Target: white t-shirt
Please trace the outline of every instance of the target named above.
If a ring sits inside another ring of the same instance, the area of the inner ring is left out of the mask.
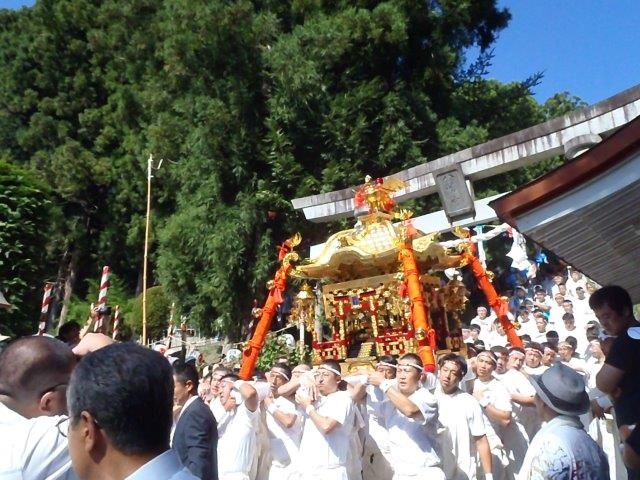
[[[277,410],[285,414],[291,414],[296,415],[295,423],[288,429],[281,425],[267,409],[266,421],[269,437],[270,450],[273,463],[282,466],[288,466],[297,456],[302,433],[302,425],[301,416],[299,411],[294,403],[284,397],[281,396],[274,399],[273,404]]]
[[[71,462],[67,446],[67,438],[60,434],[59,428],[65,433],[68,428],[68,421],[64,421],[64,417],[59,416],[49,417],[45,416],[27,419],[0,403],[0,477],[4,480],[44,480],[71,479],[75,478],[71,466]],[[63,421],[58,428],[57,423]]]
[[[367,393],[366,400],[366,414],[365,421],[367,432],[367,442],[371,442],[375,443],[380,451],[386,454],[389,454],[389,437],[381,409],[384,398],[384,393],[379,388],[369,384],[366,388]]]
[[[537,367],[533,368],[526,365],[523,366],[522,370],[525,374],[530,376],[533,375],[540,375],[546,371],[549,367],[541,364]]]
[[[481,330],[478,338],[486,342],[486,339],[489,337],[493,330],[493,323],[496,317],[493,313],[482,319],[478,316],[474,317],[470,322],[471,325],[476,325],[480,326]]]
[[[228,420],[223,431],[219,431],[219,437],[217,445],[217,451],[218,471],[220,480],[227,478],[238,478],[238,474],[249,476],[256,448],[257,439],[256,434],[258,428],[259,410],[252,412],[248,410],[245,404],[241,402],[234,411],[229,412]]]
[[[478,463],[476,457],[475,437],[485,436],[486,432],[483,412],[477,400],[472,396],[459,390],[451,394],[445,394],[441,388],[437,388],[435,394],[438,401],[438,419],[445,429],[440,435],[440,441],[443,470],[447,479],[452,480],[476,480]]]
[[[473,385],[473,392],[477,391],[481,392],[484,399],[495,408],[511,414],[512,408],[510,396],[506,389],[498,379],[494,378],[488,381],[483,381],[477,378]],[[490,449],[494,451],[503,447],[502,437],[503,433],[503,428],[499,422],[495,422],[485,414],[484,417],[487,437],[489,442]]]
[[[540,427],[540,423],[535,406],[524,406],[512,401],[512,421],[509,426],[503,429],[502,441],[505,447],[510,453],[515,469],[519,470],[527,450],[530,439]],[[501,381],[510,394],[515,393],[535,397],[535,389],[524,374],[516,370],[510,369],[502,376]]]
[[[422,414],[422,418],[416,419],[407,417],[396,408],[391,401],[385,399],[382,410],[389,434],[390,455],[394,472],[400,475],[417,475],[425,467],[440,466],[440,459],[436,453],[438,408],[436,397],[424,388],[420,388],[408,397],[418,408]]]
[[[509,369],[501,380],[510,394],[518,394],[533,397],[536,395],[535,389],[525,374],[520,371],[513,369]],[[525,406],[512,401],[513,412],[513,416],[516,422],[523,425],[530,440],[540,427],[539,415],[535,406]]]
[[[299,462],[298,470],[302,472],[309,471],[316,471],[340,467],[347,467],[350,444],[350,437],[354,424],[354,405],[349,394],[344,391],[338,391],[326,396],[320,397],[316,405],[316,410],[319,415],[335,420],[338,424],[332,431],[325,435],[318,429],[313,421],[309,418],[305,419],[298,458]]]
[[[526,321],[527,322],[523,321],[523,317],[518,316],[518,320],[520,323],[520,329],[516,331],[518,335],[521,336],[526,334],[530,336],[533,340],[534,335],[539,333],[534,319],[530,314],[530,318]],[[546,341],[546,336],[545,339]]]
[[[508,342],[508,338],[507,338],[506,334],[502,335],[495,331],[494,330],[488,338],[485,345],[487,349],[488,349],[494,346],[506,346]]]

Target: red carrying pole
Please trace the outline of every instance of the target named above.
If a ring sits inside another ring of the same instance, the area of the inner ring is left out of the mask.
[[[287,277],[294,266],[290,263],[298,259],[297,253],[293,252],[293,248],[299,244],[301,240],[300,234],[297,234],[284,242],[280,250],[279,258],[282,262],[281,266],[277,271],[274,277],[272,285],[262,310],[261,316],[254,333],[246,348],[243,353],[243,357],[239,377],[244,380],[248,380],[252,378],[254,368],[262,348],[263,347],[278,305],[283,303],[283,295],[286,291]]]
[[[513,346],[522,347],[523,343],[517,334],[515,327],[509,319],[507,314],[508,310],[508,303],[506,299],[498,295],[493,285],[490,281],[484,268],[477,257],[471,253],[464,251],[462,255],[467,264],[471,267],[475,278],[478,285],[485,295],[489,306],[494,309],[506,333],[508,342]]]

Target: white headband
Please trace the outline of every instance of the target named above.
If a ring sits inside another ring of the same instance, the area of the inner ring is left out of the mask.
[[[279,371],[275,371],[271,370],[270,373],[273,374],[277,375],[281,377],[286,381],[289,382],[290,380],[290,379],[286,374]]]
[[[385,366],[390,367],[394,369],[397,369],[397,365],[392,364],[387,362],[381,361],[379,361],[377,365],[380,366]]]
[[[416,369],[421,373],[423,372],[423,367],[417,364],[417,363],[410,362],[402,365],[398,365],[397,367],[408,366],[412,367]]]
[[[327,365],[322,365],[317,368],[322,369],[323,369],[331,372],[341,377],[342,376],[341,372]]]

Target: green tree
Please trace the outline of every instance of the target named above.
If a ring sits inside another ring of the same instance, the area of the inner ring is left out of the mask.
[[[48,187],[32,173],[0,158],[0,288],[12,306],[10,310],[1,313],[0,332],[16,335],[28,334],[37,331],[44,279],[56,280],[48,276],[47,272],[52,272],[47,249],[48,242],[47,233],[53,225],[55,214]]]
[[[0,12],[0,155],[45,179],[61,212],[47,240],[45,251],[55,260],[40,277],[64,280],[66,300],[75,319],[77,299],[89,299],[101,265],[110,265],[130,297],[140,292],[146,187],[146,164],[149,153],[166,160],[162,169],[154,171],[149,285],[162,284],[167,298],[205,332],[222,332],[238,339],[255,298],[261,304],[266,293],[265,284],[277,266],[277,245],[296,230],[305,238],[300,251],[352,221],[314,226],[291,208],[291,198],[344,188],[362,181],[365,174],[386,175],[533,124],[578,102],[566,93],[538,106],[530,93],[539,77],[508,84],[485,80],[495,36],[508,24],[509,12],[494,0],[424,2],[415,0],[312,2],[261,0],[166,0],[38,0],[33,8]],[[541,169],[518,171],[501,183],[480,183],[475,190],[482,197],[500,186],[517,186],[540,173]],[[437,207],[436,197],[413,202],[417,214]],[[469,67],[465,57],[471,47],[479,48],[479,58]]]
[[[162,339],[166,337],[171,307],[171,302],[166,295],[162,286],[155,286],[148,289],[146,294],[147,310],[147,338],[150,340]],[[142,333],[142,295],[139,295],[133,303],[128,323],[139,337]]]

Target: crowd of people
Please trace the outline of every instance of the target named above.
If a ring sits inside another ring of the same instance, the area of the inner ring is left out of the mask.
[[[115,343],[101,334],[86,334],[73,349],[58,339],[36,336],[14,340],[0,354],[0,479],[133,479],[308,480],[575,479],[637,478],[640,467],[640,431],[634,428],[640,416],[640,383],[635,365],[640,364],[640,324],[634,319],[630,296],[621,287],[609,286],[584,295],[586,308],[575,285],[570,307],[567,294],[550,302],[545,292],[514,293],[512,308],[525,348],[503,342],[504,333],[486,308],[479,308],[470,330],[466,357],[452,351],[439,357],[436,372],[425,369],[420,355],[380,356],[374,369],[343,372],[339,363],[329,359],[314,367],[278,361],[267,372],[251,381],[242,381],[234,370],[222,364],[209,365],[200,373],[194,362],[172,359],[132,343]]]

